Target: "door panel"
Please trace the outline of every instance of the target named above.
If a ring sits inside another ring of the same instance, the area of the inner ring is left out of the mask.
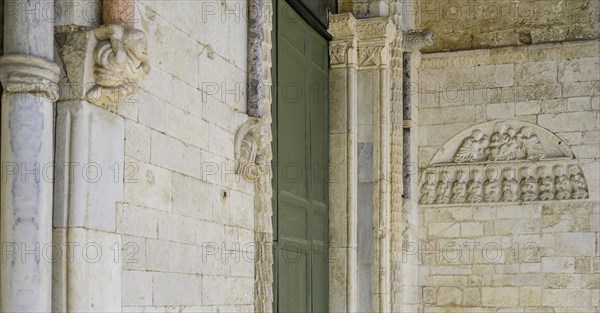
[[[274,201],[274,253],[275,257],[274,312],[326,312],[328,307],[328,265],[327,260],[328,228],[328,187],[327,183],[328,147],[328,42],[308,25],[285,1],[276,1],[278,6],[275,22],[274,46],[275,50],[274,75],[275,83],[273,111],[274,154],[275,158]]]

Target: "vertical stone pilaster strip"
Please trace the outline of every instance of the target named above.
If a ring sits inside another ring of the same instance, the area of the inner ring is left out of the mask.
[[[247,66],[248,70],[248,92],[247,115],[259,118],[263,117],[264,102],[263,95],[263,51],[262,47],[264,35],[264,9],[263,0],[248,0],[248,62]]]
[[[258,62],[261,70],[259,84],[264,92],[255,95],[260,97],[260,113],[262,117],[259,122],[264,128],[269,137],[265,139],[266,144],[261,151],[264,155],[262,175],[255,184],[255,227],[254,238],[256,250],[255,255],[255,292],[254,296],[255,312],[266,313],[272,312],[273,294],[273,251],[272,247],[273,239],[272,214],[272,174],[271,170],[272,152],[271,144],[272,140],[271,124],[272,120],[271,111],[272,95],[271,91],[272,85],[272,77],[271,73],[272,61],[271,57],[272,41],[271,35],[273,24],[272,26],[273,5],[271,0],[261,0],[261,5],[255,9],[261,10],[260,31],[262,32],[258,46],[253,48],[260,50]],[[250,111],[250,104],[248,110]]]
[[[392,312],[403,312],[402,285],[402,248],[403,240],[402,236],[403,222],[402,206],[403,204],[403,133],[403,73],[401,25],[402,23],[402,4],[400,0],[393,0],[390,6],[390,15],[396,29],[396,35],[393,40],[391,46],[390,66],[391,78],[391,157],[390,162],[391,188],[390,192],[391,202],[390,230],[391,260],[391,308]]]
[[[329,30],[333,38],[329,46],[330,68],[329,132],[330,144],[330,165],[334,167],[330,172],[329,187],[330,257],[336,260],[329,265],[329,312],[356,312],[357,308],[358,289],[357,228],[357,192],[358,188],[357,139],[358,128],[357,111],[357,47],[356,20],[350,13],[343,14],[331,15]]]
[[[378,239],[374,246],[374,253],[376,260],[374,267],[378,272],[373,276],[377,284],[377,289],[374,296],[374,309],[378,312],[391,312],[390,285],[391,281],[390,268],[390,216],[391,206],[390,185],[391,179],[390,174],[391,140],[390,134],[391,126],[391,119],[390,72],[390,47],[396,32],[393,22],[387,17],[360,20],[358,21],[359,51],[359,66],[361,70],[372,72],[373,78],[377,80],[379,88],[374,105],[374,194],[374,213],[373,217],[374,237]]]
[[[44,255],[52,255],[52,223],[53,173],[41,171],[46,166],[52,166],[53,156],[54,103],[58,98],[59,67],[54,63],[54,39],[53,10],[54,0],[34,1],[4,0],[4,54],[0,59],[0,80],[4,89],[2,97],[2,121],[0,157],[5,175],[0,184],[0,240],[3,245],[3,259],[0,265],[1,292],[0,301],[0,312],[51,312],[52,263]],[[6,253],[5,249],[11,249],[13,253]]]

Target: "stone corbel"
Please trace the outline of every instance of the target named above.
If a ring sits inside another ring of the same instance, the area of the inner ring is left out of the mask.
[[[256,182],[262,177],[270,172],[271,153],[269,145],[271,140],[269,137],[269,126],[260,119],[252,118],[241,126],[236,134],[235,139],[236,174],[251,182]]]
[[[403,34],[402,49],[407,52],[415,52],[420,50],[425,47],[433,44],[435,40],[435,34],[430,30],[426,29],[422,31],[412,31],[404,32]]]
[[[59,89],[57,84],[59,80],[60,68],[55,63],[45,59],[31,55],[19,54],[13,54],[0,57],[0,77],[5,93],[29,93],[40,94],[54,102],[58,100],[59,96]]]
[[[116,111],[117,106],[126,98],[138,92],[140,82],[150,73],[150,67],[147,56],[148,41],[147,36],[144,32],[133,28],[114,24],[91,28],[66,28],[58,32],[56,36],[59,48],[58,52],[64,66],[67,82],[61,85],[61,100],[84,100],[110,111]]]

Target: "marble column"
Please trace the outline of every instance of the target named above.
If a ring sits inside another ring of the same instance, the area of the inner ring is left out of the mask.
[[[54,4],[52,0],[34,1],[4,0],[4,54],[0,59],[0,80],[4,89],[2,97],[1,150],[2,177],[0,184],[1,229],[0,233],[3,259],[0,266],[1,287],[0,310],[4,312],[49,312],[51,308],[51,277],[53,253],[52,239],[53,157],[53,131],[54,103],[58,98],[59,67],[54,63],[54,37],[53,24]]]
[[[135,0],[103,0],[102,15],[102,19],[104,24],[117,24],[129,27],[133,27],[135,23]]]
[[[334,39],[330,43],[330,89],[329,130],[330,156],[331,176],[329,182],[330,255],[333,259],[329,268],[329,312],[357,312],[358,284],[357,270],[358,265],[357,256],[357,198],[358,188],[357,167],[357,135],[358,131],[357,112],[357,49],[356,20],[350,13],[331,15],[329,31]]]

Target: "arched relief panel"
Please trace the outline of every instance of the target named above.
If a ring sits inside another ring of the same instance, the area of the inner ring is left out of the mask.
[[[580,164],[566,144],[550,131],[533,124],[520,121],[495,121],[477,125],[464,130],[447,142],[436,154],[427,168],[422,171],[419,202],[423,205],[440,205],[468,203],[495,203],[589,199],[588,186]]]

